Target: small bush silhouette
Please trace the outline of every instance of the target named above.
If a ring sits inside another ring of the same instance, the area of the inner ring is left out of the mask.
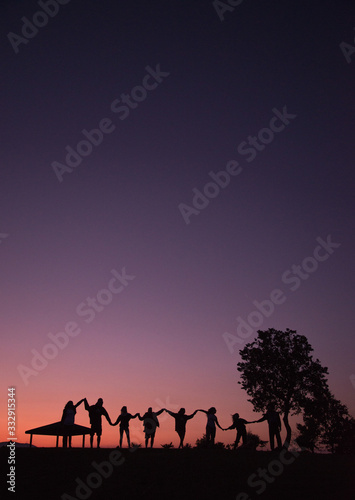
[[[195,445],[196,448],[206,448],[207,446],[206,434],[204,434],[202,438],[197,439]]]
[[[257,447],[264,447],[267,443],[267,441],[265,441],[261,440],[259,436],[251,432],[247,432],[247,441],[245,445],[241,445],[239,442],[238,450],[240,448],[246,450],[246,449],[255,451]],[[233,444],[228,444],[224,447],[228,450],[233,450],[234,448],[234,442]]]
[[[247,442],[244,448],[249,449],[256,450],[257,446],[262,448],[266,445],[268,441],[262,441],[258,435],[251,432],[247,432]]]
[[[211,446],[211,445],[207,443],[206,434],[204,434],[202,438],[196,440],[195,448],[207,448]],[[221,449],[225,449],[225,447],[224,443],[220,442],[218,442],[213,445],[213,448]]]
[[[165,449],[169,449],[173,448],[173,446],[172,442],[168,444],[164,444],[160,446],[163,446],[161,447]]]

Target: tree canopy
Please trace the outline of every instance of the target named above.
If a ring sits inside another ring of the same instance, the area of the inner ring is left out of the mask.
[[[310,401],[327,390],[327,381],[325,376],[328,372],[327,368],[322,366],[319,360],[312,357],[313,349],[305,336],[297,334],[294,330],[279,331],[272,328],[266,331],[258,330],[258,336],[253,342],[249,343],[240,351],[241,361],[237,366],[240,374],[242,388],[246,391],[256,411],[264,412],[269,404],[273,404],[276,410],[281,412],[287,433],[284,446],[288,446],[291,440],[291,428],[289,424],[289,415],[300,413]]]
[[[308,401],[304,409],[303,420],[303,424],[296,424],[300,435],[296,438],[296,442],[302,447],[309,449],[313,452],[315,448],[324,447],[328,451],[334,453],[355,453],[355,421],[349,414],[347,407],[334,397],[334,395],[327,389],[325,392],[316,396],[318,397]]]

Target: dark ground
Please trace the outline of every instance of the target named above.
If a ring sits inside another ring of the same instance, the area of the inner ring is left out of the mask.
[[[16,493],[8,493],[8,498],[45,500],[83,499],[178,500],[194,499],[239,500],[255,499],[292,500],[320,499],[325,500],[349,500],[354,498],[355,486],[355,457],[301,453],[293,462],[287,465],[280,465],[279,453],[196,449],[187,450],[139,449],[131,452],[124,448],[120,465],[106,466],[103,473],[108,477],[99,476],[93,465],[108,461],[113,449],[83,449],[77,448],[70,450],[50,448],[18,448],[16,452]],[[0,496],[4,498],[2,491],[7,490],[6,475],[9,471],[7,448],[0,448],[1,489]],[[259,470],[270,467],[272,472],[267,472],[270,483],[259,476]],[[79,490],[76,478],[80,478],[85,485],[91,485],[91,489],[82,486]],[[248,486],[248,479],[253,473],[252,484]],[[286,454],[285,459],[292,461],[293,456]]]

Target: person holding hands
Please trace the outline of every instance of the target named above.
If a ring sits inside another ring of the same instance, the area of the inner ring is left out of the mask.
[[[129,421],[134,418],[139,417],[139,413],[132,415],[127,411],[127,407],[123,406],[121,409],[121,413],[113,424],[111,423],[112,427],[120,423],[120,442],[119,447],[122,448],[123,436],[125,432],[127,440],[128,446],[129,449],[131,447],[130,442],[129,425]]]
[[[175,430],[179,436],[180,440],[179,448],[183,448],[183,443],[186,431],[186,424],[188,420],[193,418],[197,412],[199,410],[195,410],[191,415],[186,415],[185,412],[185,408],[181,408],[177,413],[172,412],[166,409],[165,411],[171,416],[175,419]]]
[[[254,422],[249,422],[244,419],[240,418],[239,414],[237,413],[236,413],[232,415],[232,421],[233,421],[232,425],[227,428],[222,430],[227,430],[236,429],[237,431],[236,439],[234,444],[234,448],[233,449],[237,448],[240,440],[242,437],[242,446],[245,446],[247,442],[247,433],[245,424],[252,423]]]
[[[214,446],[216,431],[216,424],[222,431],[223,429],[220,425],[216,416],[216,409],[215,407],[211,407],[207,411],[202,409],[196,410],[199,411],[203,412],[207,415],[206,434],[206,438],[207,446]]]

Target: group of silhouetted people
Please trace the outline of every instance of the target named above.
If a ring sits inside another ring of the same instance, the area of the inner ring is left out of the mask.
[[[268,405],[267,411],[261,419],[255,421],[249,422],[241,418],[238,413],[232,414],[232,425],[226,428],[222,428],[219,423],[216,414],[216,408],[212,407],[207,410],[200,409],[196,410],[190,415],[186,415],[184,407],[176,413],[164,408],[154,413],[150,406],[145,414],[142,416],[138,413],[133,415],[129,413],[126,406],[123,406],[119,415],[113,424],[108,413],[104,407],[102,398],[99,398],[97,402],[93,405],[89,405],[88,400],[84,398],[74,405],[73,401],[68,401],[64,408],[61,422],[65,429],[63,433],[63,447],[71,447],[71,431],[74,425],[76,409],[83,402],[89,415],[91,429],[90,438],[90,446],[93,447],[93,441],[95,433],[97,437],[97,447],[100,447],[101,436],[102,432],[102,416],[105,417],[110,425],[115,426],[119,424],[119,430],[120,436],[119,447],[122,448],[123,437],[125,433],[129,449],[131,446],[129,428],[129,423],[131,419],[138,418],[143,424],[145,439],[145,447],[153,447],[156,430],[159,425],[159,421],[157,417],[164,411],[175,419],[175,429],[180,439],[179,448],[183,448],[187,421],[193,418],[199,411],[205,413],[207,417],[206,432],[206,442],[207,446],[213,446],[215,441],[216,427],[217,426],[224,431],[236,429],[237,433],[234,445],[235,450],[242,439],[242,446],[247,445],[247,437],[246,424],[258,423],[266,420],[268,423],[271,450],[274,450],[274,442],[276,438],[278,448],[281,448],[281,439],[280,435],[281,423],[279,415],[272,404]]]

